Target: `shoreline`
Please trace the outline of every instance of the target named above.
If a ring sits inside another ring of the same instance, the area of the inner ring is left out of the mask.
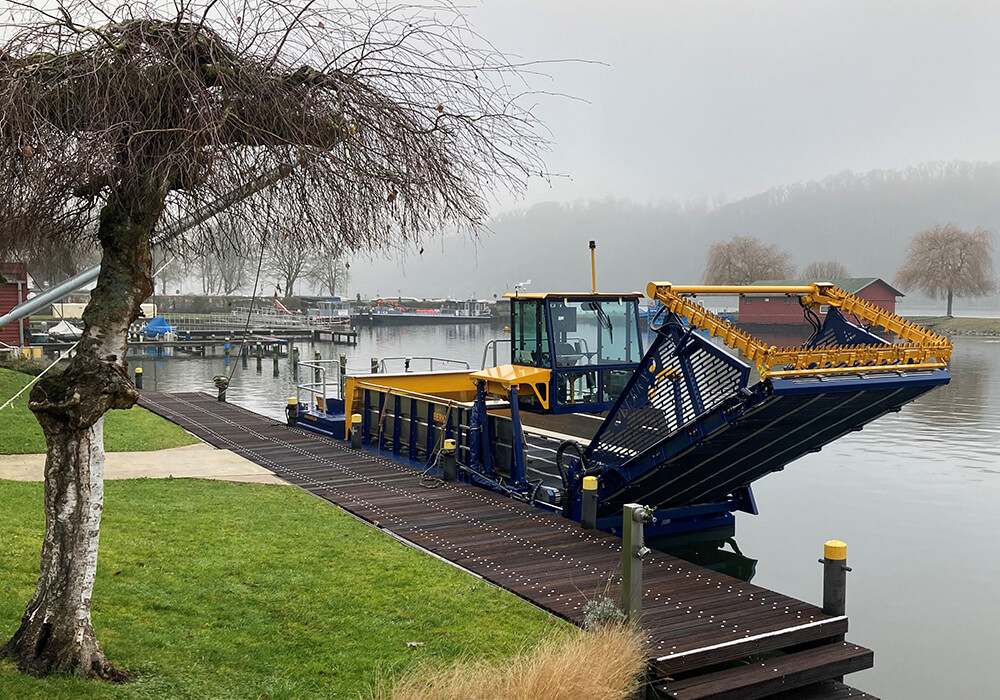
[[[1000,318],[961,317],[935,316],[911,316],[909,320],[937,333],[947,336],[970,336],[989,337],[1000,336]]]

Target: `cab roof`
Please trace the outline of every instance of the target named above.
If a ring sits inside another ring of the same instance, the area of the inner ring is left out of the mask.
[[[609,300],[641,298],[646,295],[637,292],[619,293],[556,292],[545,292],[523,293],[508,293],[504,294],[504,298],[515,299],[530,299],[535,300],[558,299],[568,298],[577,299],[585,298],[590,299],[605,299]]]

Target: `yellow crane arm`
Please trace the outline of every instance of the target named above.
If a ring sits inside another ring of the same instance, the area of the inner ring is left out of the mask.
[[[649,282],[646,295],[662,304],[670,311],[687,319],[691,325],[721,339],[726,345],[739,351],[749,360],[756,364],[761,377],[813,376],[884,369],[888,366],[904,366],[906,370],[944,368],[950,359],[953,344],[942,336],[844,291],[829,283],[817,283],[795,286],[763,286],[673,285],[668,282]],[[801,304],[812,308],[829,305],[894,334],[900,342],[890,345],[842,345],[811,348],[770,346],[695,302],[692,298],[699,294],[764,294],[798,296]]]

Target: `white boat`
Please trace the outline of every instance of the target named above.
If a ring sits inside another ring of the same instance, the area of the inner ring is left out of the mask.
[[[63,342],[80,340],[83,330],[66,321],[61,321],[47,331],[50,339]]]

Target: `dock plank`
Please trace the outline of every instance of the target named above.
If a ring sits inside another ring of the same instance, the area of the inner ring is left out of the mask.
[[[583,624],[583,609],[588,600],[604,594],[617,598],[620,581],[621,540],[604,533],[588,530],[554,513],[469,485],[451,482],[426,488],[418,471],[374,452],[355,450],[345,443],[298,429],[204,394],[144,392],[140,404],[173,421],[218,448],[230,450],[273,471],[278,476],[419,547],[578,625]],[[654,551],[644,562],[643,628],[648,634],[651,662],[664,674],[691,673],[713,665],[808,642],[832,639],[847,632],[847,618],[826,615],[818,607]],[[820,672],[799,669],[801,678],[811,681],[835,677]],[[815,658],[831,660],[816,652]]]

